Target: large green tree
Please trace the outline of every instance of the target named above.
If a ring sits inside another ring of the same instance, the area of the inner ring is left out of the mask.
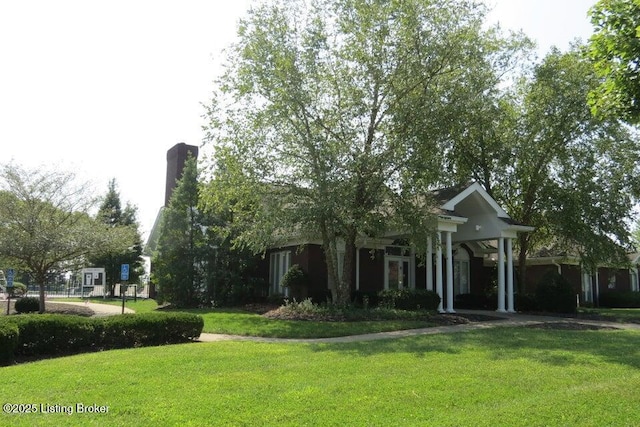
[[[88,213],[95,204],[95,200],[91,197],[90,188],[85,184],[78,184],[73,173],[60,171],[48,171],[44,169],[26,170],[14,164],[9,164],[2,167],[0,174],[1,185],[0,198],[0,257],[10,262],[14,267],[30,273],[31,277],[40,287],[40,313],[45,311],[45,286],[49,278],[66,272],[75,270],[86,263],[86,258],[100,250],[121,250],[132,245],[133,241],[131,234],[111,229],[93,219]]]
[[[637,124],[640,120],[640,0],[599,0],[590,11],[591,21],[594,26],[594,33],[591,38],[587,51],[594,64],[597,74],[602,80],[599,85],[591,91],[589,101],[595,113],[602,114],[610,114]]]
[[[211,250],[208,246],[204,218],[198,208],[199,194],[198,172],[195,158],[189,155],[184,167],[182,176],[179,180],[168,205],[163,211],[157,248],[152,259],[152,272],[153,280],[158,286],[158,296],[160,300],[169,302],[177,306],[187,307],[200,305],[206,292],[206,281],[209,256]]]
[[[239,42],[231,47],[226,75],[221,78],[210,111],[209,139],[217,155],[214,174],[225,174],[229,187],[205,193],[205,203],[229,203],[237,221],[247,220],[237,240],[257,251],[301,237],[320,238],[323,245],[333,302],[347,303],[352,286],[356,240],[360,235],[379,236],[392,229],[406,229],[416,244],[423,245],[433,226],[428,192],[440,173],[442,162],[441,142],[450,132],[451,123],[441,118],[452,109],[454,87],[467,81],[477,60],[503,47],[498,32],[483,30],[484,7],[474,2],[461,0],[419,0],[397,1],[353,0],[270,1],[255,6],[239,24]],[[339,271],[339,259],[344,244],[343,270]]]
[[[138,230],[137,215],[137,209],[128,202],[123,210],[115,178],[109,182],[107,193],[102,200],[96,219],[111,228],[128,228],[134,239],[133,244],[126,248],[113,251],[107,249],[89,258],[89,263],[94,266],[105,268],[106,280],[109,295],[114,295],[114,286],[120,282],[121,264],[128,264],[130,268],[129,281],[136,283],[141,276],[145,274],[142,256],[142,239]]]
[[[494,136],[489,147],[493,152],[488,163],[482,147],[476,149],[477,156],[456,155],[451,158],[455,169],[471,170],[506,208],[513,218],[525,224],[535,226],[536,232],[518,235],[520,285],[525,284],[527,255],[544,245],[554,246],[558,250],[579,255],[587,268],[593,268],[599,263],[625,262],[624,252],[630,242],[627,224],[640,191],[640,183],[634,178],[639,172],[637,135],[615,118],[592,115],[586,99],[599,82],[589,61],[583,57],[581,48],[576,46],[566,53],[554,50],[520,79],[512,90],[506,88],[489,121],[483,116],[467,125],[469,129],[479,128],[483,134]],[[490,106],[492,100],[482,95]],[[470,144],[467,140],[453,144]],[[483,138],[475,138],[476,144]]]

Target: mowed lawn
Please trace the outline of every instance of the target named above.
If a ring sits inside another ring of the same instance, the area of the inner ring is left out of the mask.
[[[461,333],[424,336],[392,340],[339,344],[299,344],[232,342],[198,343],[87,354],[0,368],[0,393],[4,403],[40,404],[73,406],[77,404],[109,406],[107,414],[1,414],[0,425],[103,425],[107,426],[210,425],[346,425],[399,426],[414,425],[453,426],[636,426],[640,416],[640,331],[567,331],[519,328],[496,328]]]

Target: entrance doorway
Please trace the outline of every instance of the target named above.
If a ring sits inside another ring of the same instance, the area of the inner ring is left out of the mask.
[[[406,289],[410,287],[410,257],[392,256],[385,256],[385,289]]]

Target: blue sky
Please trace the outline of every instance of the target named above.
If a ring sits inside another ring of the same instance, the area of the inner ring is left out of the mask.
[[[163,201],[167,150],[179,141],[198,146],[202,141],[203,106],[209,98],[222,56],[221,50],[235,38],[235,24],[249,4],[249,0],[222,1],[218,0],[134,0],[89,1],[85,0],[22,0],[0,2],[0,163],[13,161],[26,167],[53,167],[76,171],[81,179],[92,181],[98,194],[106,193],[108,180],[116,177],[123,202],[129,201],[138,206],[141,232],[148,233]],[[595,0],[486,0],[495,9],[488,18],[505,28],[523,31],[538,42],[540,58],[553,44],[564,50],[575,37],[587,38],[592,30],[585,13]]]

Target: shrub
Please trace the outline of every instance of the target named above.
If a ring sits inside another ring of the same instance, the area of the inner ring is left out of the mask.
[[[351,299],[355,306],[365,308],[369,308],[378,307],[379,303],[379,293],[375,291],[363,291],[359,290],[353,292]]]
[[[307,298],[299,302],[294,299],[293,300],[285,299],[284,304],[281,308],[282,312],[290,316],[297,318],[312,318],[324,315],[330,310],[326,307],[321,306],[317,304],[314,304],[310,298]]]
[[[0,365],[10,364],[14,359],[14,353],[18,343],[18,337],[19,331],[16,324],[9,322],[0,322]]]
[[[380,291],[378,295],[379,297],[380,306],[388,308],[394,308],[404,310],[412,310],[421,309],[435,311],[440,303],[440,298],[434,291],[422,290],[401,289],[399,290],[386,290]]]
[[[20,282],[13,282],[13,287],[9,288],[12,297],[21,297],[27,293],[27,286]]]
[[[128,314],[104,318],[102,326],[100,344],[106,348],[125,348],[168,344],[185,342],[196,339],[200,336],[204,323],[202,317],[188,313],[157,313]]]
[[[53,354],[71,352],[94,346],[96,339],[96,327],[100,319],[89,318],[78,316],[55,314],[31,314],[20,316],[12,316],[9,320],[18,326],[19,333],[16,354],[26,355]]]
[[[305,286],[307,283],[308,279],[307,275],[298,264],[295,264],[289,268],[289,269],[282,278],[281,286],[286,287],[293,288]]]
[[[544,311],[560,313],[573,313],[576,309],[576,296],[572,285],[563,277],[555,271],[551,271],[543,276],[536,289],[535,296],[536,302],[540,309]]]
[[[627,291],[625,292],[608,292],[600,294],[598,303],[600,307],[617,308],[640,308],[640,292]]]
[[[534,295],[526,294],[516,294],[515,297],[516,310],[523,312],[532,312],[539,311],[540,309]]]
[[[487,295],[481,294],[470,293],[468,294],[460,294],[455,296],[455,307],[463,309],[488,309],[490,306]]]
[[[298,264],[294,264],[284,275],[281,283],[282,287],[289,288],[290,292],[289,294],[291,298],[307,299],[308,276]]]
[[[235,306],[263,301],[268,293],[268,284],[264,279],[252,277],[245,277],[234,272],[230,271],[217,271],[214,277],[209,278],[208,292],[209,302],[213,301],[215,306]]]
[[[10,360],[13,355],[50,355],[70,353],[84,350],[134,347],[185,342],[199,337],[203,327],[203,319],[198,315],[186,313],[143,313],[102,318],[89,318],[77,316],[55,314],[10,316],[0,321],[0,360]],[[11,347],[11,330],[17,330],[15,346]],[[9,332],[3,335],[5,324],[9,327]]]
[[[15,308],[16,312],[21,313],[31,313],[39,311],[39,299],[34,297],[24,297],[19,299],[15,303]]]

